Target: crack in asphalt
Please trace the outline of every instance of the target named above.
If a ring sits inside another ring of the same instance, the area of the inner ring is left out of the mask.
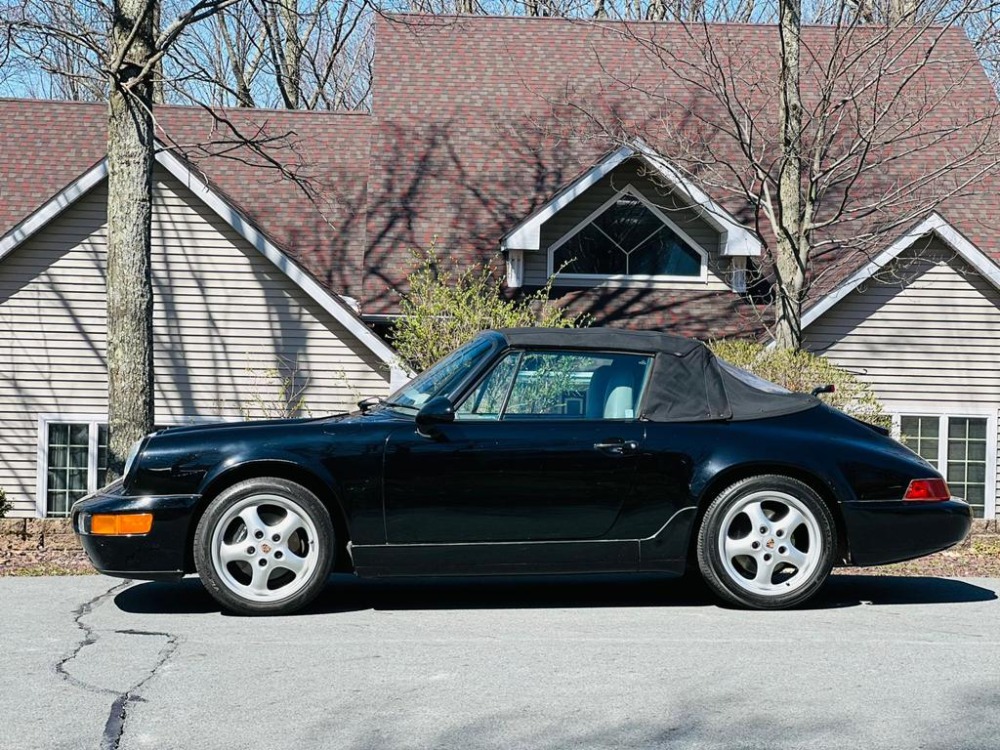
[[[83,637],[70,652],[56,663],[55,670],[58,676],[76,687],[95,693],[117,695],[116,691],[91,684],[78,679],[67,671],[66,666],[78,657],[85,648],[95,643],[99,639],[95,630],[82,620],[90,614],[107,599],[131,584],[129,579],[93,597],[82,604],[74,610],[74,623],[84,633]]]
[[[144,677],[115,699],[112,705],[102,737],[101,750],[118,750],[124,733],[130,706],[134,703],[144,701],[139,692],[169,660],[176,650],[179,640],[176,635],[161,631],[117,630],[113,632],[125,635],[154,636],[167,638],[165,645],[160,649],[156,663],[149,669]]]
[[[144,700],[139,692],[171,658],[178,645],[178,636],[167,632],[130,629],[115,629],[114,633],[127,636],[161,637],[166,639],[166,643],[160,648],[156,662],[145,672],[143,677],[122,693],[78,679],[68,671],[67,666],[80,655],[83,650],[99,641],[99,631],[83,620],[108,599],[132,584],[132,580],[127,580],[86,601],[74,610],[74,623],[83,633],[83,637],[65,656],[56,663],[54,670],[58,676],[76,687],[95,694],[115,696],[102,734],[100,750],[118,750],[124,732],[130,706]]]

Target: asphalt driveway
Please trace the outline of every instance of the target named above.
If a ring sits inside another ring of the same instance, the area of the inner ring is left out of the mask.
[[[316,606],[294,618],[250,619],[221,615],[195,579],[173,584],[135,583],[96,577],[0,578],[0,748],[338,748],[861,748],[999,748],[1000,735],[1000,580],[837,576],[811,609],[774,614],[722,609],[699,588],[657,579],[592,578],[573,580],[371,583],[336,577]]]

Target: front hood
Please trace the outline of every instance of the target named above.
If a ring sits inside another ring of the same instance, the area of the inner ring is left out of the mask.
[[[328,422],[334,422],[346,418],[348,414],[339,414],[330,416],[299,418],[271,419],[229,422],[225,421],[188,425],[166,427],[151,434],[153,436],[168,434],[172,436],[191,434],[213,431],[237,431],[265,427],[282,427],[292,425],[303,425],[311,423]]]

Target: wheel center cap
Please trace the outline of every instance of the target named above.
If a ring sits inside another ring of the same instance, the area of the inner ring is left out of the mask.
[[[268,554],[270,553],[272,548],[267,544],[266,543],[261,545],[261,549],[264,554]],[[772,545],[773,547],[773,542]]]
[[[765,543],[765,547],[769,549],[774,549],[775,545],[776,544],[774,539],[770,537]],[[266,544],[265,546],[265,552],[266,550]]]

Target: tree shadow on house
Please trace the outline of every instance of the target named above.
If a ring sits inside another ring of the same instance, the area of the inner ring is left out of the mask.
[[[697,577],[671,578],[653,574],[507,577],[427,578],[363,580],[347,574],[332,575],[323,594],[301,614],[316,615],[365,610],[435,610],[648,607],[678,608],[723,606]],[[960,580],[928,577],[833,576],[819,595],[805,609],[836,609],[861,605],[892,606],[923,604],[960,604],[997,600],[995,591]],[[135,613],[180,614],[217,612],[219,608],[195,577],[175,582],[147,582],[128,588],[117,595],[114,602],[122,610]]]

